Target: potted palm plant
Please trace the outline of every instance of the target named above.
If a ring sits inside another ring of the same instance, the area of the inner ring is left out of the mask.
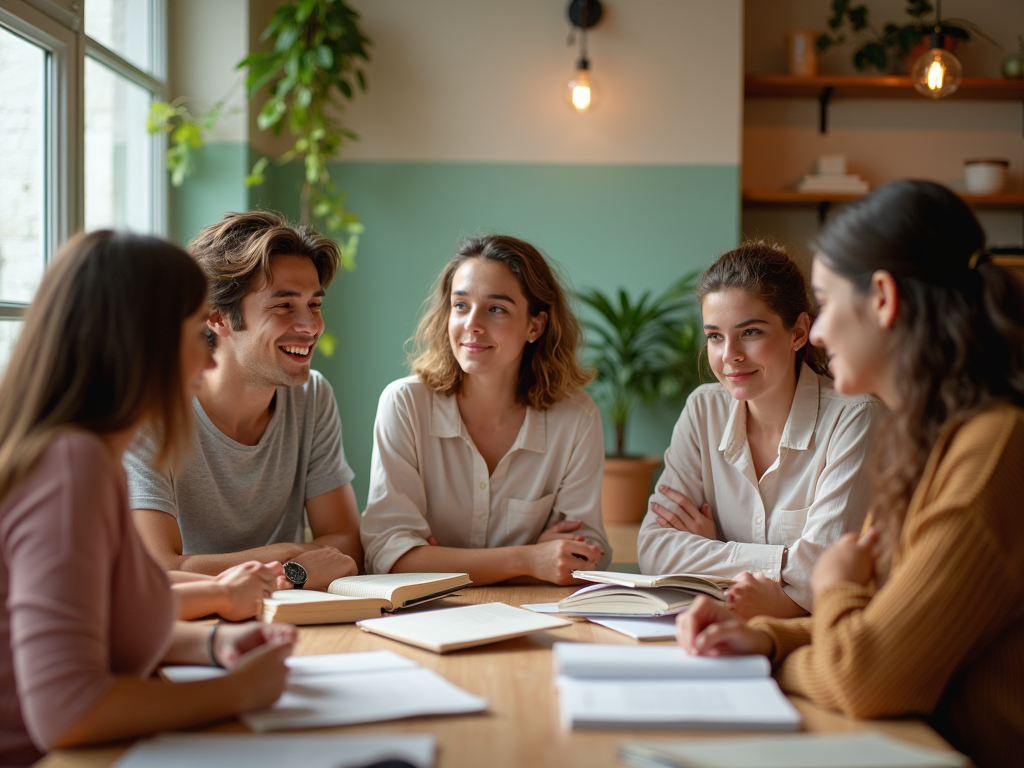
[[[651,403],[660,398],[675,400],[683,399],[700,381],[697,365],[700,335],[699,316],[693,293],[698,271],[686,275],[658,296],[646,290],[635,301],[621,288],[616,297],[593,288],[578,292],[578,297],[593,312],[584,321],[588,337],[586,349],[587,362],[597,371],[589,390],[614,430],[614,451],[606,457],[602,490],[604,517],[607,522],[635,522],[643,517],[653,475],[662,462],[659,456],[627,456],[625,447],[628,423],[638,405]]]

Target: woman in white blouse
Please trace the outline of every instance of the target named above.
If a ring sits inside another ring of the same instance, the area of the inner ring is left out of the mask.
[[[811,308],[805,278],[783,249],[762,242],[748,243],[722,256],[703,274],[697,288],[710,367],[720,383],[701,386],[691,394],[676,425],[665,458],[665,469],[652,496],[638,540],[639,565],[643,573],[692,572],[736,578],[737,582],[728,592],[729,605],[739,616],[770,615],[786,618],[812,611],[810,573],[821,552],[846,532],[860,530],[872,492],[860,469],[869,448],[871,425],[879,416],[879,403],[868,395],[852,397],[835,394],[823,351],[808,345]]]
[[[570,583],[572,570],[604,568],[612,557],[602,523],[600,494],[604,452],[602,426],[595,404],[581,389],[590,379],[576,359],[582,333],[553,270],[534,247],[513,237],[490,235],[465,239],[443,271],[416,332],[410,363],[414,375],[393,382],[382,392],[376,417],[368,505],[360,524],[367,572],[467,572],[477,585],[524,577],[560,584]]]

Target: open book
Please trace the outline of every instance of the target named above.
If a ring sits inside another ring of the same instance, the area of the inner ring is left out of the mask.
[[[582,588],[557,603],[558,613],[586,616],[625,617],[653,617],[671,615],[686,611],[697,595],[689,590],[668,587],[648,589],[636,588],[604,584],[595,584]]]
[[[684,589],[694,593],[704,594],[721,601],[725,601],[725,592],[733,583],[731,579],[716,576],[684,573],[678,574],[652,575],[622,573],[609,571],[573,571],[574,578],[595,583],[615,585],[623,587],[651,589],[660,588],[671,588]]]
[[[310,590],[282,590],[274,592],[271,598],[264,599],[262,618],[264,622],[281,622],[295,624],[347,623],[354,622],[440,598],[472,584],[466,573],[400,573],[392,574],[353,576],[336,579],[329,585],[327,593]]]
[[[719,657],[711,658],[687,655],[680,647],[655,647],[562,643],[554,643],[554,659],[563,725],[568,728],[653,728],[707,730],[798,730],[801,720],[800,714],[786,698],[770,675],[770,662],[763,656]]]

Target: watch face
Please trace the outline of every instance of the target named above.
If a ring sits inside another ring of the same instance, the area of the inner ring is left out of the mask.
[[[307,579],[307,574],[304,568],[300,564],[293,562],[287,562],[283,564],[285,576],[295,585],[303,585]]]

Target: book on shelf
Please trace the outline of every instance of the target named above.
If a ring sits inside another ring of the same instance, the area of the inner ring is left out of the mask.
[[[710,730],[757,730],[778,731],[797,730],[801,722],[800,714],[783,694],[772,677],[769,660],[762,656],[730,657],[701,657],[688,655],[678,646],[637,646],[561,643],[554,644],[554,661],[562,722],[566,728],[632,728]]]
[[[820,768],[825,765],[831,768],[961,768],[969,763],[963,754],[952,751],[942,751],[913,744],[878,733],[862,732],[839,734],[806,734],[764,737],[690,740],[627,742],[619,749],[619,761],[636,768]]]
[[[654,589],[668,587],[685,589],[695,593],[704,594],[717,600],[725,601],[725,592],[733,583],[732,579],[711,575],[684,573],[654,575],[625,573],[609,571],[573,571],[573,577],[581,580],[601,584],[608,584],[633,588]]]
[[[855,174],[812,174],[803,176],[797,186],[797,190],[801,192],[832,192],[837,193],[860,194],[868,192],[870,188],[868,182]]]
[[[263,602],[262,620],[269,623],[278,622],[295,624],[352,623],[442,598],[473,583],[466,573],[400,573],[391,574],[351,576],[333,580],[325,592],[310,590],[278,590]]]
[[[488,603],[360,621],[357,625],[364,630],[384,637],[438,653],[443,653],[518,637],[534,632],[567,626],[571,623],[555,617],[542,615],[501,603]]]

